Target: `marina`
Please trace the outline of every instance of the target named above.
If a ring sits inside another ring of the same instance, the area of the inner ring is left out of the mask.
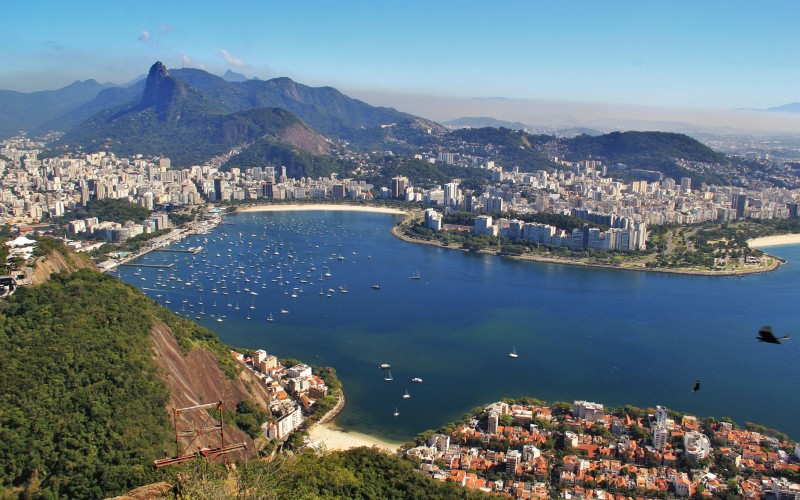
[[[191,235],[170,247],[182,250],[203,245],[201,252],[152,252],[119,269],[119,274],[155,300],[215,331],[226,344],[256,349],[335,368],[344,385],[348,402],[335,423],[345,428],[400,441],[459,417],[471,408],[505,397],[531,396],[550,401],[597,400],[609,405],[631,404],[646,408],[660,404],[701,417],[711,415],[762,423],[792,435],[800,435],[800,425],[785,417],[800,408],[790,383],[800,377],[796,362],[797,344],[774,346],[755,341],[758,330],[767,323],[777,332],[790,332],[797,324],[792,312],[799,295],[795,285],[800,273],[790,264],[769,275],[751,275],[739,279],[645,274],[514,261],[401,242],[387,232],[399,216],[348,212],[254,212],[227,216],[227,223],[203,235]],[[800,260],[800,247],[781,247],[779,255],[793,262]],[[765,363],[783,373],[768,384],[762,383]],[[414,384],[413,397],[405,398],[401,381]],[[696,379],[703,379],[703,390],[694,394],[689,390]],[[392,382],[386,381],[388,368],[378,369],[382,364],[391,365]],[[398,405],[403,417],[394,419],[390,410]],[[781,400],[780,408],[762,403]],[[371,286],[380,282],[380,294]]]

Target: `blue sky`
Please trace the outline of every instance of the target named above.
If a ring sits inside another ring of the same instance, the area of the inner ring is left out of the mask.
[[[313,86],[332,85],[344,91],[456,97],[496,97],[613,103],[693,109],[763,108],[800,100],[800,1],[741,2],[737,1],[448,1],[239,1],[223,2],[179,1],[37,1],[4,3],[0,36],[0,88],[24,91],[58,88],[80,78],[123,83],[145,72],[154,61],[161,60],[170,68],[191,65],[219,74],[228,69],[263,79],[283,75]]]

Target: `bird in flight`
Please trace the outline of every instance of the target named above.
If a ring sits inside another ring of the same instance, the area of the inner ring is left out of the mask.
[[[775,337],[770,326],[763,326],[759,331],[759,335],[756,339],[760,342],[770,343],[777,344],[781,344],[781,340],[785,340],[790,338],[789,336]]]
[[[700,381],[698,378],[695,383],[692,389],[693,394],[694,393],[700,390]]]

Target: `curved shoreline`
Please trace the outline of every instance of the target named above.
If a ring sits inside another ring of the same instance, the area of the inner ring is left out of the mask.
[[[777,257],[765,254],[773,261],[771,265],[763,268],[732,270],[712,271],[698,269],[676,269],[614,266],[600,263],[579,262],[574,260],[532,255],[502,255],[495,251],[484,251],[478,254],[497,256],[515,260],[544,263],[625,271],[660,273],[700,276],[714,276],[725,277],[767,273],[778,269],[785,261]],[[410,243],[423,244],[451,250],[466,252],[468,250],[447,246],[443,246],[436,241],[416,239],[402,233],[399,225],[391,228],[391,233],[397,238]],[[800,243],[800,237],[797,242]]]
[[[775,235],[756,238],[748,240],[748,245],[752,247],[767,247],[787,245],[795,245],[800,244],[800,234],[796,233],[794,234]]]
[[[480,254],[498,256],[516,260],[603,269],[627,271],[660,273],[699,276],[717,276],[726,277],[768,273],[777,269],[786,261],[772,255],[764,254],[772,260],[771,265],[764,267],[714,271],[701,269],[673,268],[648,268],[641,266],[612,265],[600,263],[582,262],[564,258],[533,255],[501,255],[496,251],[484,251]],[[383,213],[408,216],[404,223],[416,214],[413,206],[405,210],[398,208],[365,205],[310,203],[288,203],[280,204],[259,205],[237,208],[236,212],[268,212],[291,211],[355,211],[360,212]],[[800,244],[800,234],[756,238],[747,242],[752,246],[759,246],[763,247],[794,244]],[[460,248],[444,246],[435,241],[415,239],[400,232],[401,225],[394,225],[389,232],[397,238],[410,243],[424,244],[452,250],[467,251]]]
[[[236,212],[269,212],[292,211],[352,211],[361,212],[382,213],[400,215],[405,215],[409,211],[388,207],[340,204],[325,204],[316,203],[312,204],[282,204],[260,205],[250,206],[242,208],[237,208]]]

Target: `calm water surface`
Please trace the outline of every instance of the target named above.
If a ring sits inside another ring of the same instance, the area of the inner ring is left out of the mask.
[[[159,302],[215,331],[224,343],[335,367],[345,387],[348,403],[336,422],[350,429],[401,441],[456,418],[472,408],[504,397],[533,396],[547,401],[584,399],[612,406],[627,404],[650,408],[658,404],[700,416],[729,416],[738,422],[754,421],[800,438],[799,337],[779,346],[755,342],[758,328],[769,323],[779,336],[797,331],[800,288],[800,246],[776,247],[769,251],[790,261],[775,273],[735,278],[685,276],[617,271],[514,261],[401,242],[388,233],[398,216],[355,212],[286,212],[236,213],[209,235],[193,236],[170,248],[177,249],[203,245],[205,253],[152,252],[136,262],[142,264],[174,264],[173,269],[123,267],[119,274]],[[393,382],[385,382],[380,363],[390,363]],[[700,392],[690,392],[696,378],[703,382]],[[514,347],[520,358],[507,357]],[[414,376],[424,379],[422,384],[410,382]],[[418,270],[421,280],[409,279]],[[407,389],[412,398],[401,398]]]

